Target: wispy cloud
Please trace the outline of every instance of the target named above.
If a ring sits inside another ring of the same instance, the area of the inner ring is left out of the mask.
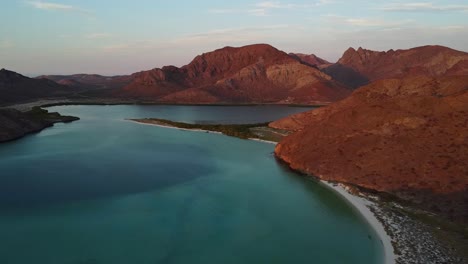
[[[235,13],[239,13],[243,11],[239,9],[212,9],[208,10],[209,13],[218,14],[224,14]]]
[[[121,52],[134,52],[143,50],[154,49],[158,49],[166,47],[166,45],[160,41],[156,40],[148,39],[144,40],[139,40],[117,43],[112,44],[102,47],[102,51],[111,53],[114,52],[120,53]]]
[[[468,5],[437,5],[430,2],[415,2],[411,3],[391,3],[378,9],[385,11],[394,12],[439,12],[462,11],[468,11]]]
[[[257,16],[266,16],[270,14],[271,10],[278,9],[285,9],[289,10],[298,9],[303,9],[315,7],[319,5],[322,5],[330,2],[326,1],[322,0],[323,1],[319,1],[312,4],[302,4],[288,3],[284,3],[277,1],[265,1],[257,3],[254,8],[248,10],[248,13]]]
[[[121,43],[119,44],[115,44],[104,46],[103,49],[105,52],[114,52],[119,51],[130,48],[133,45],[130,43]]]
[[[286,29],[290,27],[289,25],[285,24],[278,24],[276,25],[265,26],[253,27],[229,28],[213,30],[207,32],[199,33],[188,35],[188,37],[208,37],[224,35],[239,34],[255,32],[268,31],[282,29]]]
[[[246,14],[256,16],[268,16],[272,14],[272,10],[298,10],[316,7],[335,3],[337,1],[331,0],[319,0],[309,4],[305,4],[285,3],[278,1],[265,1],[259,2],[248,7],[241,9],[212,9],[208,10],[209,13],[218,14],[232,14],[236,13],[239,14]]]
[[[111,37],[112,35],[108,33],[91,33],[93,34],[89,34],[84,37],[87,39],[101,39]]]
[[[468,28],[468,26],[456,25],[449,25],[451,26],[447,26],[437,27],[436,29],[440,30],[451,31],[466,31]]]
[[[6,39],[0,39],[0,49],[5,49],[14,47],[14,43],[10,40]]]
[[[363,27],[386,28],[391,28],[398,27],[409,24],[413,22],[412,20],[394,21],[390,21],[378,18],[353,17],[347,17],[335,15],[325,15],[324,17],[327,21],[329,23],[342,26]]]
[[[255,43],[270,43],[275,40],[276,40],[278,35],[283,35],[289,32],[301,31],[301,26],[282,24],[276,24],[278,25],[261,26],[230,28],[226,28],[214,30],[187,35],[177,38],[172,41],[173,45],[201,47],[219,47],[229,45],[243,45]]]
[[[38,1],[27,1],[26,3],[35,8],[43,10],[52,11],[72,12],[76,12],[84,14],[91,14],[92,12],[88,10],[75,6],[57,3]]]

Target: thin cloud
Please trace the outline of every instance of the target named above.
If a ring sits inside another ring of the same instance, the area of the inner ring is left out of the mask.
[[[256,16],[269,16],[273,10],[299,10],[337,3],[333,0],[319,0],[314,3],[310,4],[305,4],[285,3],[278,1],[265,1],[259,2],[250,6],[250,7],[238,9],[212,9],[208,10],[209,13],[216,14],[246,14]]]
[[[110,45],[103,47],[103,50],[106,52],[114,52],[119,51],[130,48],[132,45],[133,44],[126,43],[122,43],[120,44],[116,44]]]
[[[154,49],[158,49],[166,47],[163,42],[156,40],[148,39],[146,40],[138,40],[120,43],[116,43],[102,47],[102,51],[110,53],[115,52],[134,52],[140,50]]]
[[[392,21],[382,20],[384,19],[369,18],[357,17],[359,18],[348,17],[333,15],[326,15],[325,18],[329,23],[342,26],[363,27],[386,28],[394,28],[409,24],[413,22],[412,20],[405,20],[396,22]]]
[[[297,26],[293,26],[284,24],[275,25],[256,27],[251,27],[229,28],[220,29],[183,36],[172,41],[173,45],[186,45],[189,43],[192,45],[212,45],[216,46],[230,44],[237,44],[254,43],[267,42],[278,35],[278,31],[288,30],[289,31],[297,29]]]
[[[258,8],[269,9],[298,9],[309,8],[318,6],[332,4],[336,2],[332,0],[319,0],[314,3],[310,4],[302,4],[288,3],[284,3],[277,1],[266,1],[260,2],[254,5]]]
[[[446,26],[438,27],[436,28],[440,30],[453,31],[463,31],[467,29],[468,28],[467,26],[457,25],[450,25],[452,26]]]
[[[78,7],[70,5],[68,5],[57,3],[38,1],[27,1],[26,3],[33,7],[37,9],[51,11],[73,12],[76,12],[84,14],[91,14],[91,11]]]
[[[0,40],[0,49],[5,49],[14,47],[14,43],[11,41],[7,39],[3,39],[5,40]]]
[[[212,9],[208,10],[209,13],[218,14],[222,14],[237,13],[242,12],[242,10],[236,9]]]
[[[334,0],[333,0],[319,0],[316,5],[325,5],[334,4],[338,2]]]
[[[381,10],[391,12],[445,12],[464,11],[468,11],[468,5],[436,5],[431,2],[415,2],[411,3],[392,3],[378,9]]]
[[[268,11],[267,9],[259,8],[257,9],[251,9],[247,11],[248,13],[248,14],[256,16],[267,16]]]
[[[260,3],[255,4],[255,8],[250,9],[249,8],[248,13],[255,16],[267,16],[270,14],[271,10],[275,9],[279,10],[280,9],[286,10],[303,9],[310,8],[325,4],[326,1],[321,0],[313,4],[301,4],[287,3],[268,1],[258,2]]]
[[[268,31],[280,29],[285,29],[290,27],[289,25],[283,24],[277,24],[279,25],[274,25],[258,27],[249,27],[235,28],[231,28],[219,29],[206,32],[188,35],[188,37],[207,37],[223,35],[230,35],[234,33],[239,34],[253,32]]]
[[[101,39],[111,37],[111,34],[107,33],[91,33],[93,34],[89,34],[84,37],[87,39]]]
[[[289,8],[290,4],[286,5],[284,5],[279,2],[265,1],[266,2],[261,2],[256,4],[257,7],[262,8],[268,9],[275,8]]]

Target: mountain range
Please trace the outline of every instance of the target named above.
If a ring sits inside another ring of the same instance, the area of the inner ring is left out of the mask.
[[[172,67],[165,67],[137,73],[133,81],[123,88],[122,96],[153,98],[157,101],[168,103],[261,103],[298,103],[305,104],[319,102],[332,102],[343,98],[350,94],[350,90],[316,68],[302,62],[271,46],[263,44],[259,44],[237,48],[227,47],[197,56],[187,65],[180,68]]]
[[[5,104],[12,104],[24,101],[34,100],[45,97],[50,98],[67,96],[71,96],[81,90],[78,88],[72,87],[59,84],[51,80],[45,79],[34,79],[27,77],[15,72],[4,69],[0,69],[0,105]]]
[[[188,64],[182,67],[168,66],[135,73],[130,75],[109,77],[97,75],[78,74],[65,76],[55,75],[46,75],[37,77],[41,79],[49,79],[71,87],[87,90],[85,94],[100,97],[107,97],[165,103],[270,103],[293,104],[321,104],[336,101],[344,98],[350,94],[351,90],[345,85],[334,80],[328,75],[320,70],[318,66],[329,63],[313,55],[295,54],[287,54],[267,44],[257,44],[237,48],[227,47],[199,55]]]
[[[269,124],[274,128],[289,130],[294,132],[277,145],[275,154],[292,168],[323,179],[341,182],[384,193],[412,202],[427,210],[444,216],[451,220],[468,222],[468,124],[468,53],[440,46],[426,46],[403,50],[376,51],[349,48],[335,64],[313,55],[286,53],[266,44],[257,44],[237,48],[227,47],[199,55],[183,67],[167,66],[123,76],[106,76],[83,74],[63,76],[40,76],[34,79],[6,70],[0,70],[0,104],[9,104],[46,98],[65,98],[79,101],[84,99],[99,103],[108,100],[161,103],[222,104],[245,103],[298,104],[333,104],[313,111],[295,115]]]

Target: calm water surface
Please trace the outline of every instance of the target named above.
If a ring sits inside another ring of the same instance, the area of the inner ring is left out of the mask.
[[[174,106],[60,106],[49,109],[64,114],[79,116],[82,120],[69,124],[58,124],[39,133],[17,141],[0,145],[0,264],[20,264],[43,263],[47,264],[208,263],[301,263],[353,264],[381,263],[383,248],[375,233],[358,213],[335,193],[312,181],[288,171],[276,163],[272,154],[274,145],[213,134],[183,131],[138,124],[123,120],[129,118],[155,117],[187,122],[257,123],[276,119],[292,113],[309,109],[275,106],[229,107]]]

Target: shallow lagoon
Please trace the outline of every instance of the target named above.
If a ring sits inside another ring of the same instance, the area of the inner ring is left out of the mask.
[[[207,133],[175,130],[125,121],[125,118],[155,117],[183,122],[204,123],[256,123],[277,119],[292,113],[309,109],[280,106],[248,106],[230,107],[196,106],[57,106],[49,109],[64,114],[79,116],[82,120],[69,124],[60,124],[20,140],[0,145],[0,263],[19,264],[28,263],[88,263],[286,263],[382,263],[383,248],[376,234],[356,210],[338,195],[314,181],[290,172],[277,163],[272,154],[275,145]]]

